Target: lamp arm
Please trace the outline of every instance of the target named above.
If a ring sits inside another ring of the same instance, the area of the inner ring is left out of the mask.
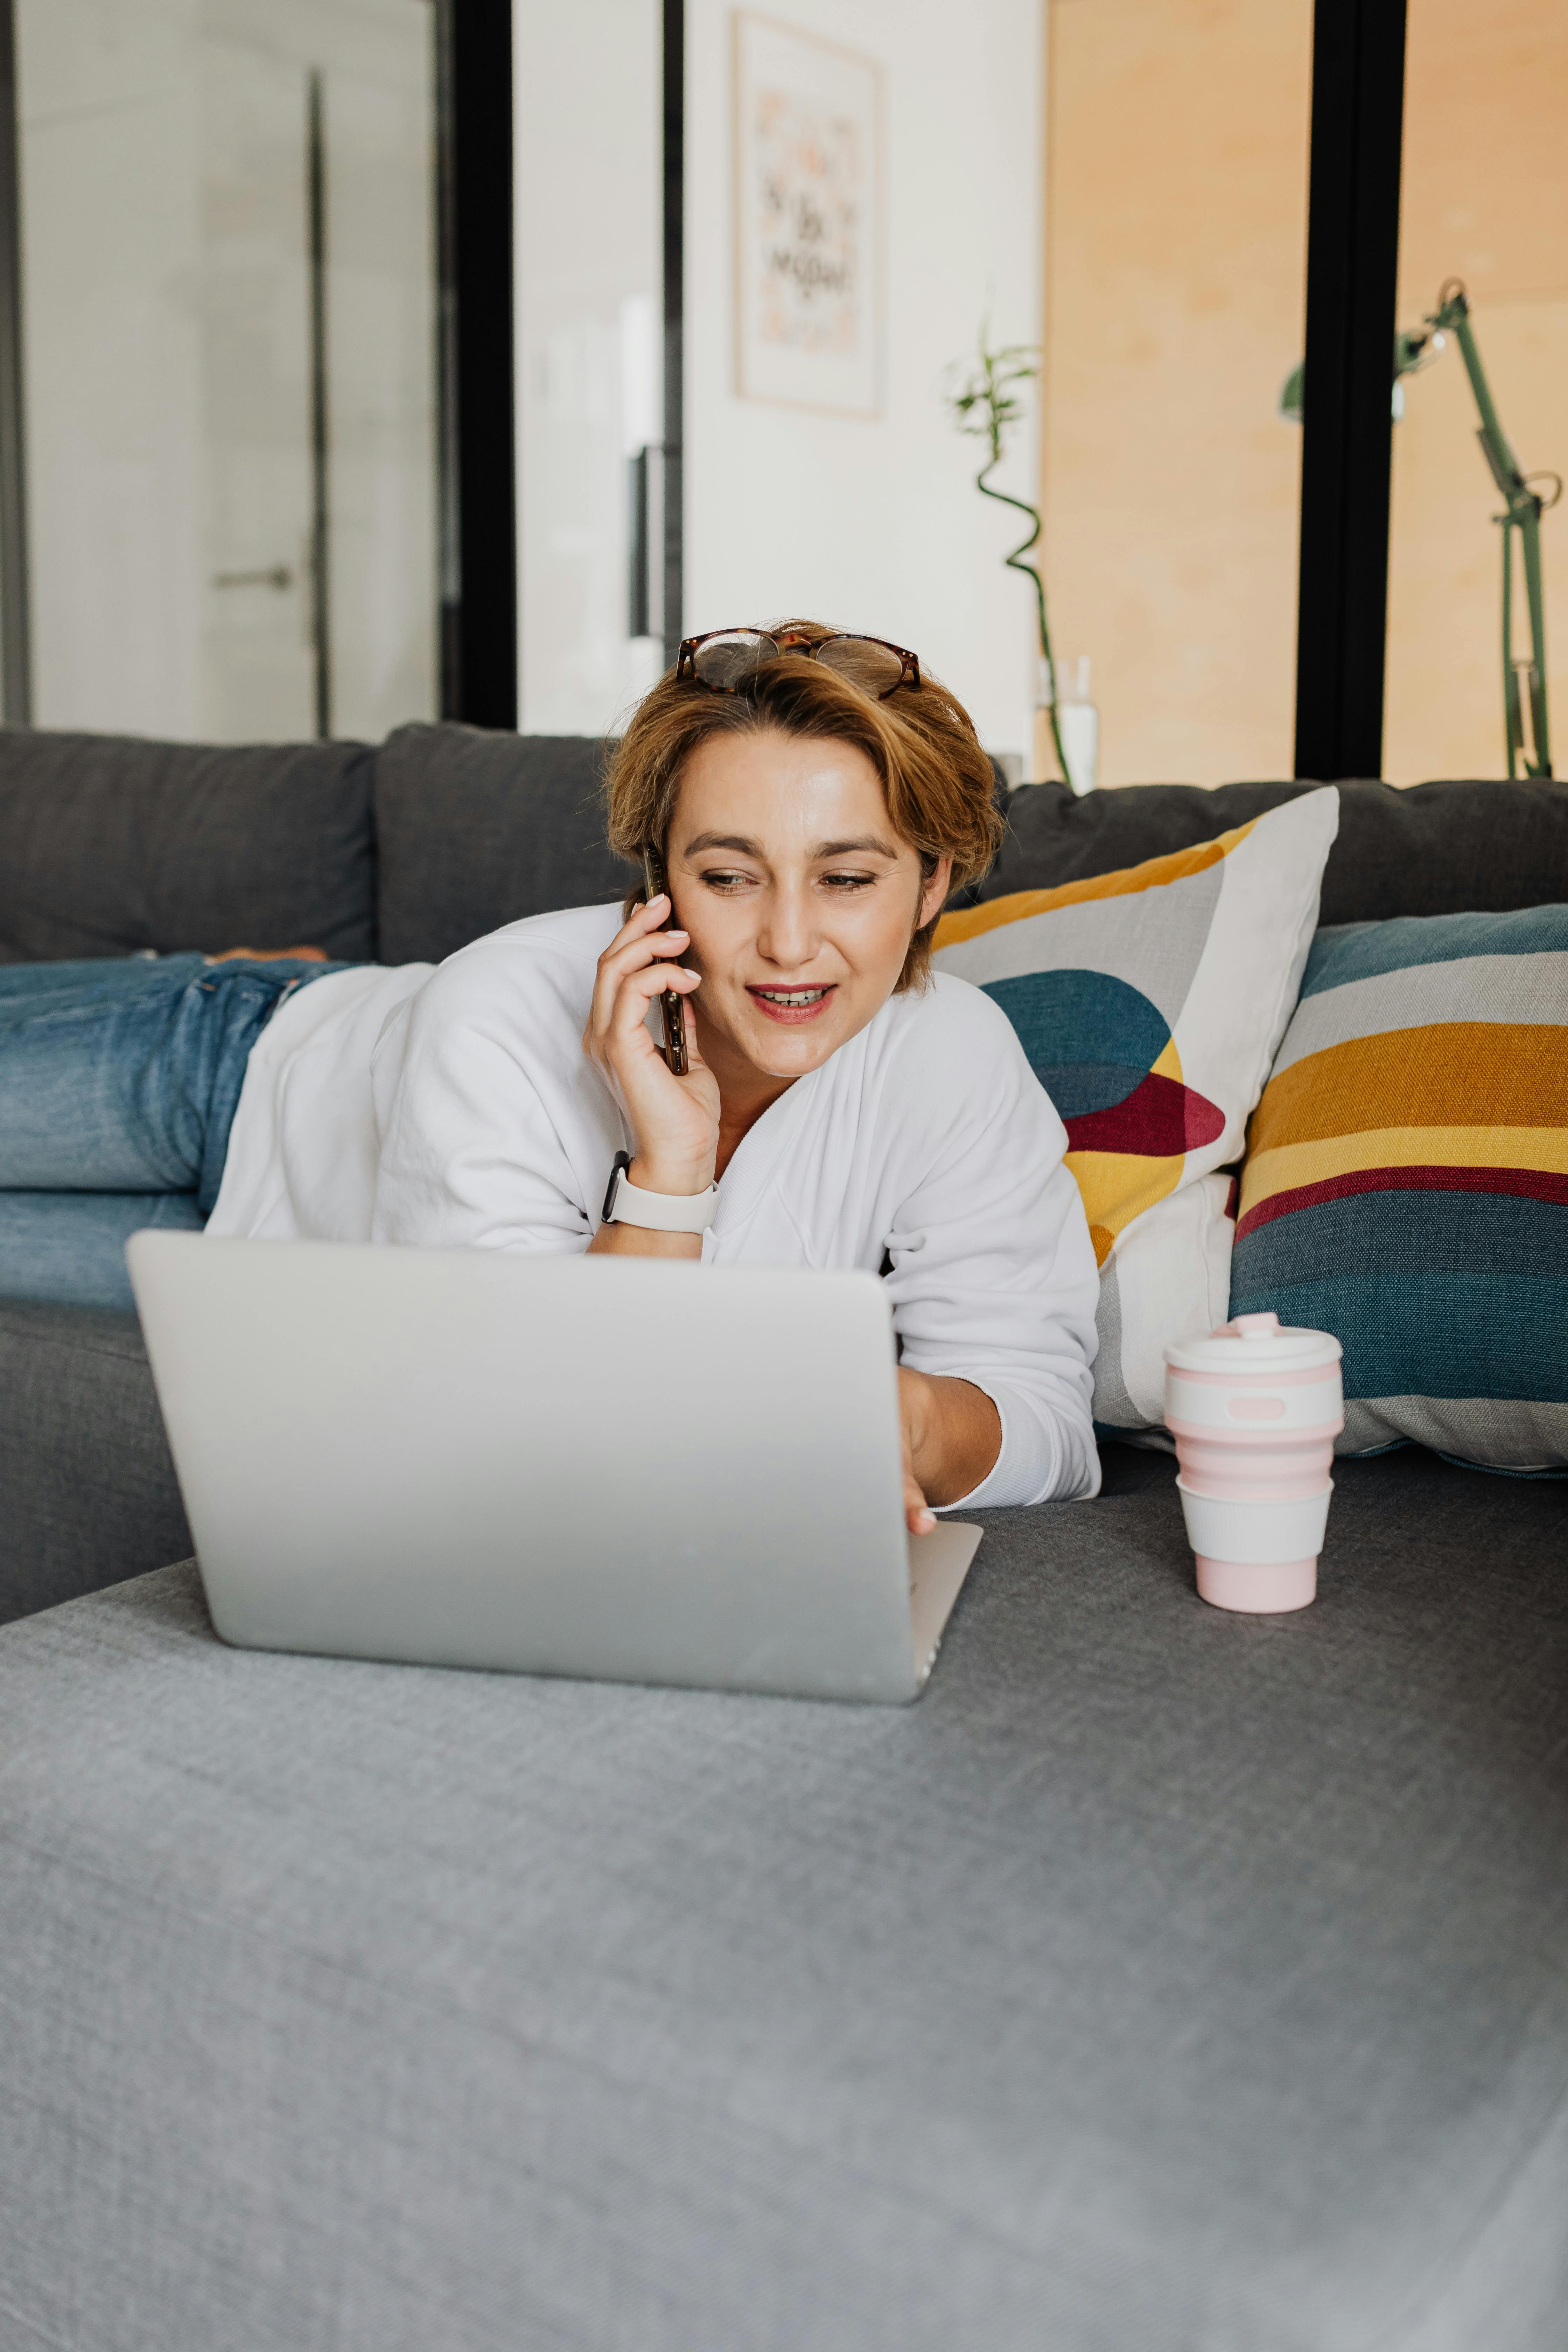
[[[1462,289],[1445,300],[1428,322],[1437,330],[1455,333],[1481,423],[1479,436],[1500,490],[1510,499],[1530,495],[1516,457],[1500,425],[1470,320],[1468,300]]]
[[[1433,330],[1455,334],[1480,419],[1478,440],[1507,509],[1502,516],[1504,579],[1503,635],[1505,721],[1510,776],[1515,773],[1515,759],[1522,751],[1521,714],[1511,647],[1511,535],[1516,529],[1521,537],[1531,647],[1529,684],[1534,761],[1525,760],[1527,774],[1546,778],[1552,775],[1548,722],[1540,521],[1547,502],[1531,487],[1502,429],[1475,337],[1464,286],[1452,280],[1439,290],[1438,309],[1425,322]]]
[[[1532,775],[1549,779],[1552,774],[1550,748],[1545,662],[1543,593],[1540,538],[1541,499],[1532,497],[1530,509],[1520,523],[1521,546],[1531,642],[1531,663],[1529,677],[1534,761],[1527,769]]]

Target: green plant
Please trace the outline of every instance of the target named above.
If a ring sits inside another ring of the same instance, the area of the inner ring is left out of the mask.
[[[1042,520],[1039,511],[1028,502],[992,487],[988,478],[1004,457],[1007,431],[1026,415],[1026,405],[1014,388],[1039,376],[1038,346],[1015,345],[994,350],[989,347],[989,321],[983,321],[977,341],[978,365],[954,383],[963,363],[954,362],[944,401],[960,433],[985,441],[989,455],[974,478],[980,493],[1028,517],[1033,526],[1028,536],[1004,559],[1006,566],[1028,575],[1035,587],[1041,655],[1050,682],[1049,719],[1052,740],[1062,780],[1069,779],[1058,722],[1056,680],[1043,578],[1037,565],[1025,560],[1041,539]]]

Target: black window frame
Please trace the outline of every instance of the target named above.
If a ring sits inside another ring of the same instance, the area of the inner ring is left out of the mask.
[[[439,452],[440,706],[443,718],[498,729],[515,729],[518,716],[517,485],[514,435],[512,0],[436,0]]]
[[[1382,774],[1392,466],[1393,394],[1405,54],[1405,0],[1315,0],[1313,38],[1294,761],[1296,777],[1332,781]]]

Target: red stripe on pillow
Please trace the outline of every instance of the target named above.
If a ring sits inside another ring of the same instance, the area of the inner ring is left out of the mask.
[[[1238,1222],[1236,1237],[1238,1242],[1258,1228],[1294,1211],[1363,1192],[1384,1190],[1473,1192],[1530,1198],[1568,1206],[1568,1175],[1529,1170],[1480,1167],[1400,1165],[1367,1169],[1275,1193],[1252,1209]]]

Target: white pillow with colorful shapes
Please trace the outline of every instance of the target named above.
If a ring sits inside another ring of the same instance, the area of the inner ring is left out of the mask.
[[[943,918],[936,935],[935,965],[979,985],[1005,1009],[1068,1132],[1068,1163],[1081,1189],[1101,1275],[1094,1412],[1103,1435],[1131,1434],[1163,1425],[1163,1350],[1168,1341],[1226,1320],[1232,1236],[1230,1165],[1241,1158],[1247,1127],[1293,1010],[1316,925],[1322,872],[1339,825],[1338,793],[1330,786],[1302,795],[1212,841],[1125,870],[1051,889],[1018,893]]]

